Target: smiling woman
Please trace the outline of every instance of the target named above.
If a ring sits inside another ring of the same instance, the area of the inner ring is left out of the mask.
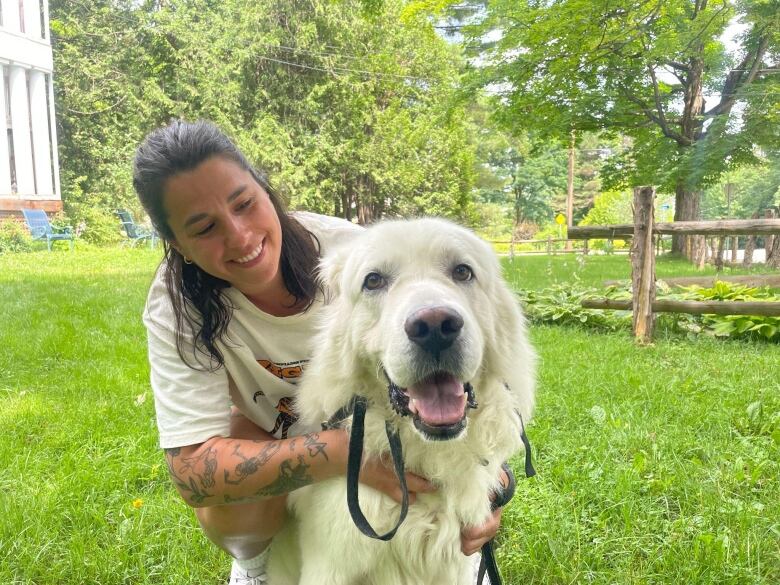
[[[170,244],[176,251],[208,273],[230,283],[260,308],[271,314],[282,316],[300,312],[305,299],[299,299],[287,291],[279,267],[282,239],[281,226],[268,193],[249,173],[234,162],[221,157],[215,157],[205,161],[193,169],[170,178],[165,187],[165,206],[169,224],[174,237]]]
[[[287,214],[275,190],[219,129],[209,122],[175,122],[150,134],[138,148],[134,169],[134,188],[164,241],[165,255],[151,288],[144,313],[158,429],[172,479],[184,500],[194,508],[206,535],[235,559],[230,584],[265,584],[265,557],[268,544],[286,521],[286,494],[310,483],[345,474],[348,438],[342,428],[319,432],[319,425],[304,425],[293,408],[299,381],[314,350],[312,337],[325,296],[316,283],[315,272],[321,251],[350,240],[361,229],[346,221],[307,213]],[[366,458],[359,480],[399,501],[401,497],[395,472],[378,458]],[[463,530],[462,548],[469,555],[496,533],[501,512],[497,512],[485,525]],[[406,481],[411,495],[435,490],[428,480],[407,472]]]

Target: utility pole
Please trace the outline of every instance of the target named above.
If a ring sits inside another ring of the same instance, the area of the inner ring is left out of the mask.
[[[575,146],[575,131],[571,130],[571,141],[569,150],[568,165],[568,180],[567,191],[566,216],[567,228],[571,228],[573,225],[573,209],[574,187],[574,168]],[[569,252],[572,248],[571,241],[567,240],[565,244],[565,249]]]

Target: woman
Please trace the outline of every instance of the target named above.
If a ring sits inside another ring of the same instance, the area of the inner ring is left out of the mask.
[[[297,381],[310,354],[313,327],[323,296],[314,275],[321,250],[361,229],[345,221],[306,213],[288,215],[265,177],[254,170],[234,144],[211,123],[176,121],[149,134],[138,148],[134,164],[134,188],[164,243],[165,255],[149,294],[144,316],[160,440],[173,481],[182,497],[193,507],[206,535],[234,558],[230,584],[257,585],[264,583],[265,549],[286,519],[286,493],[310,483],[345,473],[348,441],[345,431],[301,428],[290,406]],[[365,461],[359,480],[401,502],[400,488],[392,468],[377,460]],[[501,517],[499,510],[485,526],[464,528],[461,547],[469,555],[495,534]],[[436,489],[422,477],[406,473],[410,497]]]

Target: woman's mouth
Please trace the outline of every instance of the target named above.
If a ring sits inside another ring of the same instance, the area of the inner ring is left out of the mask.
[[[254,250],[248,254],[239,258],[234,259],[233,261],[239,264],[245,264],[255,259],[262,253],[264,246],[264,240],[262,240]]]

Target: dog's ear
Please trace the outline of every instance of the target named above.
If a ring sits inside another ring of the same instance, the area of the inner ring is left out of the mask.
[[[344,267],[349,249],[348,244],[340,244],[328,252],[321,260],[319,264],[317,276],[319,281],[323,286],[326,292],[326,298],[329,300],[341,293],[341,283]]]
[[[318,279],[325,289],[326,303],[313,343],[313,356],[307,367],[296,401],[296,411],[304,424],[315,425],[326,420],[348,403],[354,391],[353,384],[353,374],[356,370],[355,362],[357,353],[349,331],[350,306],[343,300],[342,293],[345,286],[342,282],[351,247],[347,245],[338,245],[329,250],[320,263],[318,271]]]

